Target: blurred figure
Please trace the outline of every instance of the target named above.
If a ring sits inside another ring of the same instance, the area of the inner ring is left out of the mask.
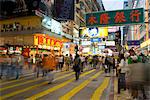
[[[92,66],[92,56],[89,56],[88,58],[88,62],[91,68]]]
[[[137,99],[138,97],[138,91],[139,89],[142,90],[143,96],[143,98],[146,98],[144,87],[142,83],[143,83],[145,79],[144,76],[145,78],[144,72],[145,74],[144,70],[145,68],[142,62],[142,57],[138,56],[133,49],[130,49],[129,52],[130,56],[128,58],[128,62],[129,66],[128,67],[129,69],[127,75],[127,85],[130,91],[133,98],[133,99]]]
[[[114,57],[114,54],[112,57],[112,61],[113,73],[115,73],[116,65],[116,61]]]
[[[75,56],[73,68],[75,72],[76,81],[77,79],[78,81],[79,77],[81,68],[80,70],[81,62],[81,60],[79,55],[78,54]]]
[[[11,55],[9,55],[7,59],[7,77],[8,79],[13,76],[12,71],[12,67],[11,62],[12,64],[11,60],[12,61],[11,57],[13,56]]]
[[[42,71],[43,74],[42,77],[46,76],[47,72],[47,70],[49,67],[48,59],[49,61],[48,57],[49,56],[45,54],[42,61],[43,66]]]
[[[19,79],[19,74],[22,74],[22,70],[24,66],[24,58],[21,54],[17,54],[16,57],[17,57],[17,61],[16,72],[16,79]]]
[[[124,54],[121,54],[120,57],[119,69],[117,70],[119,70],[118,83],[118,93],[120,93],[121,88],[125,88],[123,89],[126,90],[126,85],[125,76],[127,67],[126,69],[126,63],[125,59]]]
[[[69,54],[66,54],[65,61],[65,65],[66,71],[69,71],[70,59],[68,55]]]
[[[7,61],[8,57],[7,54],[3,54],[1,57],[1,64],[0,68],[1,66],[0,72],[1,70],[0,75],[0,79],[2,79],[2,77],[6,74],[5,71],[7,69],[8,59]]]
[[[88,63],[88,60],[89,56],[86,56],[85,59],[85,64],[87,67]]]
[[[64,56],[62,55],[60,55],[59,60],[59,68],[62,72],[62,70],[64,63]]]
[[[110,67],[110,62],[108,56],[106,55],[107,56],[103,58],[104,62],[104,67],[106,75],[106,76],[110,76],[107,74],[111,71],[109,71]]]
[[[84,67],[85,57],[83,56],[80,57],[81,61],[81,64],[80,69],[81,67],[81,72],[83,72]]]
[[[28,69],[32,69],[32,54],[29,58],[28,56]]]
[[[142,53],[139,55],[141,57],[142,63],[144,63],[148,62],[148,60],[146,56]]]
[[[135,51],[132,49],[130,49],[129,52],[130,56],[128,58],[128,64],[130,64],[137,63],[142,61],[140,57],[136,55]]]
[[[72,66],[73,62],[73,57],[70,53],[70,65],[68,66]]]
[[[39,77],[40,71],[42,68],[42,59],[40,55],[36,54],[36,67],[37,79]]]
[[[50,70],[48,70],[47,73],[46,79],[48,82],[48,84],[51,84],[54,79],[54,74],[50,72],[52,71]]]
[[[94,69],[95,67],[95,70],[97,65],[99,61],[99,60],[97,55],[96,55],[95,56],[94,55],[92,60],[93,66]]]

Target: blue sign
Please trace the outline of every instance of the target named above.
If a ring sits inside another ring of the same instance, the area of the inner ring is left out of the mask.
[[[101,38],[93,38],[92,37],[91,42],[101,42]]]
[[[131,40],[127,41],[127,43],[128,46],[135,45],[140,45],[140,41],[138,40]]]

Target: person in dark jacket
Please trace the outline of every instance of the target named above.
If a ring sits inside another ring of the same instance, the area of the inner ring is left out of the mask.
[[[81,67],[80,69],[81,64],[81,60],[79,55],[77,54],[75,58],[73,68],[75,72],[75,73],[76,80],[80,79],[79,78]]]

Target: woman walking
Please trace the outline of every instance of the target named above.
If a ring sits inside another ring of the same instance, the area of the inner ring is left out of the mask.
[[[74,63],[73,70],[74,68],[76,80],[80,79],[79,78],[81,67],[80,69],[81,64],[81,60],[79,55],[77,54],[75,58]]]

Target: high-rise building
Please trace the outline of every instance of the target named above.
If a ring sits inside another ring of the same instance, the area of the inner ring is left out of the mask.
[[[127,37],[128,35],[128,40],[140,40],[142,46],[140,47],[142,48],[146,46],[147,46],[146,49],[147,47],[149,51],[149,49],[148,45],[150,44],[148,42],[144,43],[146,42],[144,41],[149,41],[150,37],[149,34],[150,36],[149,29],[150,29],[149,22],[150,19],[148,14],[149,10],[148,11],[149,7],[149,0],[128,0],[128,4],[130,9],[139,8],[144,8],[145,12],[145,22],[144,24],[131,26],[129,27]]]
[[[86,17],[84,17],[86,13],[91,12],[100,11],[104,11],[104,7],[102,1],[103,0],[75,0],[75,4],[74,15],[74,21],[69,21],[65,22],[62,24],[64,32],[67,33],[68,33],[73,36],[73,40],[75,40],[77,44],[78,42],[79,44],[79,28],[84,27],[85,27],[85,20],[84,18]]]

